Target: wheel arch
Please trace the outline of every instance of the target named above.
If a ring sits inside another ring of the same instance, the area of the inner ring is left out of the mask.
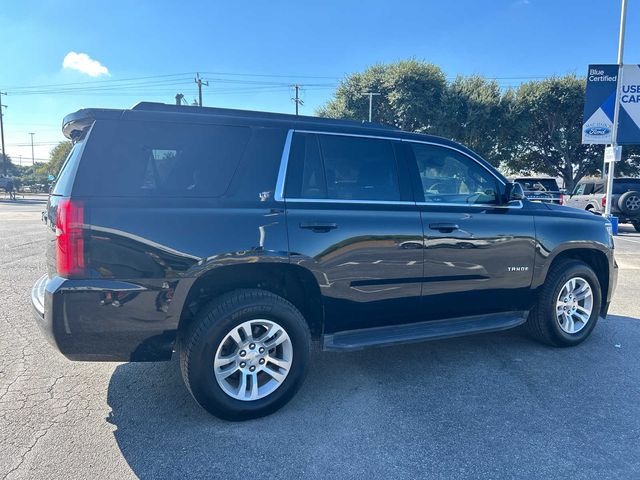
[[[557,252],[556,254],[548,259],[546,266],[541,273],[535,287],[539,287],[543,284],[552,268],[559,263],[565,260],[576,260],[581,261],[591,267],[595,272],[599,282],[601,291],[603,308],[605,307],[610,278],[609,265],[606,253],[599,249],[586,247],[567,248]]]
[[[259,262],[213,268],[197,278],[191,286],[186,296],[179,319],[178,328],[179,333],[185,331],[197,312],[201,308],[214,298],[225,293],[242,288],[256,288],[268,291],[282,297],[293,304],[301,313],[305,319],[313,336],[317,337],[321,335],[324,322],[324,309],[319,285],[311,272],[303,267],[286,263],[268,262]]]

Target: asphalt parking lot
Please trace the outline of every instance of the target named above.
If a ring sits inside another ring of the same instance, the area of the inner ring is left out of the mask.
[[[601,321],[588,341],[573,349],[554,349],[534,343],[517,331],[351,353],[314,353],[308,380],[293,401],[271,417],[242,423],[228,423],[210,416],[196,405],[182,384],[176,362],[149,364],[77,363],[68,361],[48,345],[32,320],[29,289],[43,271],[44,228],[39,219],[43,201],[34,197],[12,202],[0,201],[0,473],[3,478],[349,478],[639,478],[640,470],[640,235],[625,225],[616,240],[616,255],[621,268],[617,293],[608,319]]]

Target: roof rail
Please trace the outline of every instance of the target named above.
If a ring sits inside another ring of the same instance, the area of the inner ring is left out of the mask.
[[[147,111],[212,115],[279,120],[297,121],[307,123],[316,123],[326,125],[333,125],[354,126],[394,130],[398,130],[398,128],[387,124],[350,120],[288,114],[269,112],[244,110],[210,107],[191,106],[167,104],[154,102],[139,102],[131,108],[131,110],[142,111]]]

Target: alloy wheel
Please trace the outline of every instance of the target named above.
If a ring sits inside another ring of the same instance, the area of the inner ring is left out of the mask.
[[[245,322],[233,328],[223,339],[216,352],[214,362],[214,372],[218,384],[227,395],[235,399],[245,401],[253,401],[267,396],[280,387],[286,378],[291,368],[293,356],[292,342],[284,328],[275,322],[264,319],[253,319]]]
[[[588,281],[581,277],[574,277],[567,281],[562,288],[559,293],[556,304],[556,319],[561,329],[568,334],[574,334],[580,332],[587,324],[591,316],[593,308],[593,294],[592,289]]]

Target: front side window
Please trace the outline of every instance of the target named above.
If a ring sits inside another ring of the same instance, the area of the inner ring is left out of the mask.
[[[470,158],[454,150],[441,146],[414,143],[412,147],[417,163],[426,203],[481,204],[494,205],[498,203],[498,188],[496,178],[486,169]]]
[[[386,140],[350,136],[296,133],[293,138],[286,183],[286,197],[291,198],[380,201],[397,201],[401,199],[396,161],[392,144]]]

